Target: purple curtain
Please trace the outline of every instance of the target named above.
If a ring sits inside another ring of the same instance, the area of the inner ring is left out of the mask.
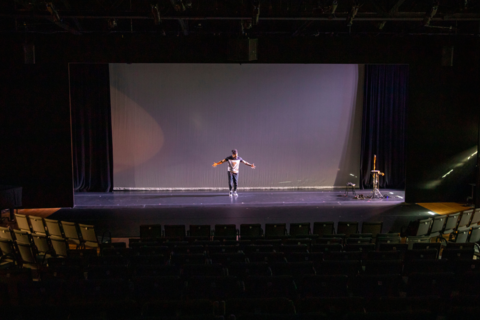
[[[406,113],[408,81],[408,65],[365,65],[364,99],[362,129],[362,140],[360,164],[360,182],[363,188],[372,186],[372,175],[374,155],[377,155],[376,169],[384,172],[385,176],[380,178],[380,186],[390,188],[405,188],[405,163]]]

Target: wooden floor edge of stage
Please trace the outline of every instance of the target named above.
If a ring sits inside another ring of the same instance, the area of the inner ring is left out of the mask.
[[[38,216],[43,218],[47,218],[48,217],[57,211],[61,209],[62,208],[37,208],[33,209],[21,209],[15,210],[15,213],[26,215]]]
[[[433,203],[416,203],[419,205],[434,213],[442,215],[454,213],[470,209],[471,207],[468,205],[452,202],[437,202]]]

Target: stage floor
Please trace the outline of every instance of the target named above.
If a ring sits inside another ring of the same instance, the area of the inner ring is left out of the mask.
[[[177,224],[190,225],[200,225],[231,224],[235,225],[254,223],[288,223],[308,222],[329,221],[361,221],[383,221],[383,232],[398,232],[412,220],[433,215],[427,209],[417,205],[404,204],[404,191],[394,190],[381,190],[388,198],[381,200],[354,200],[352,194],[345,198],[343,189],[333,190],[279,191],[242,191],[237,198],[230,198],[227,192],[214,191],[184,192],[121,191],[110,193],[75,193],[75,207],[61,209],[52,214],[49,218],[95,225],[100,235],[105,231],[110,231],[113,237],[139,237],[139,225],[148,224]],[[356,194],[370,195],[372,190],[357,190]]]
[[[394,190],[381,190],[386,199],[371,199],[359,200],[355,199],[351,191],[345,196],[345,189],[335,189],[333,190],[313,190],[291,191],[240,191],[237,197],[234,196],[230,197],[226,191],[205,191],[183,192],[179,191],[165,192],[139,191],[117,191],[110,193],[77,193],[75,196],[75,208],[114,208],[121,207],[148,208],[160,206],[233,206],[287,206],[291,205],[296,206],[309,206],[329,204],[346,205],[358,204],[369,205],[376,205],[382,203],[386,203],[391,204],[404,202],[404,191]],[[371,190],[356,190],[357,195],[371,196]]]

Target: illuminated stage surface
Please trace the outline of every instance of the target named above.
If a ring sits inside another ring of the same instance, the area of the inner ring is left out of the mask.
[[[411,220],[430,215],[427,209],[416,205],[405,205],[404,200],[404,191],[394,190],[380,190],[388,198],[381,200],[355,200],[350,192],[348,197],[344,197],[344,189],[332,190],[272,191],[240,191],[238,198],[228,196],[228,191],[157,192],[151,191],[118,191],[111,193],[75,193],[75,208],[64,208],[52,214],[50,218],[96,225],[98,231],[109,230],[114,237],[135,237],[139,235],[139,226],[143,224],[183,224],[187,225],[210,224],[212,228],[216,224],[233,224],[262,223],[287,223],[327,221],[383,221],[383,232],[397,232]],[[371,195],[371,190],[356,190],[356,194]]]

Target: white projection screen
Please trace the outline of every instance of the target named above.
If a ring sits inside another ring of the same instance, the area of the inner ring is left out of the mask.
[[[256,170],[241,164],[239,176],[239,189],[294,189],[344,187],[347,182],[358,183],[360,159],[364,70],[364,65],[296,64],[110,64],[110,78],[113,142],[114,190],[183,190],[228,189],[227,163],[213,168],[212,164],[229,156],[232,149],[238,149],[240,158],[255,164]]]

